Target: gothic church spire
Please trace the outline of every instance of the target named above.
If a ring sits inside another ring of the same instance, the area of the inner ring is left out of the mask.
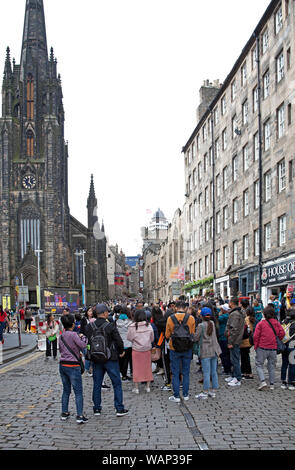
[[[31,73],[35,67],[38,66],[38,74],[42,79],[46,74],[48,66],[48,55],[45,18],[43,0],[26,0],[26,6],[23,36],[21,56],[21,64],[20,68],[21,74],[21,81],[23,81],[25,74],[29,71],[28,68],[32,68]]]

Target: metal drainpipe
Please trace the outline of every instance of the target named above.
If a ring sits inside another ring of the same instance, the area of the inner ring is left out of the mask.
[[[212,224],[213,224],[212,229],[212,247],[213,251],[212,262],[212,270],[214,279],[213,284],[213,288],[215,293],[216,287],[216,264],[215,260],[216,238],[215,240],[216,234],[216,227],[215,212],[216,208],[215,199],[215,151],[214,132],[213,109],[212,110],[209,106],[210,114],[211,133],[212,147],[212,193],[213,197],[212,204],[213,219]]]
[[[261,74],[260,70],[261,66],[260,59],[260,36],[259,32],[254,31],[254,37],[256,38],[257,58],[257,77],[258,99],[258,124],[259,146],[259,263],[258,261],[259,291],[260,297],[261,299],[262,281],[261,277],[262,275],[262,264],[263,242],[263,222],[262,224],[263,216],[263,176],[262,149],[262,132],[261,109]]]

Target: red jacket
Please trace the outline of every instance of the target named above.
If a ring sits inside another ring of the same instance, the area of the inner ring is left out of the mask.
[[[260,348],[269,349],[277,349],[276,337],[271,327],[266,320],[262,320],[257,324],[254,335],[254,349]],[[284,338],[285,334],[284,330],[280,324],[276,319],[270,319],[269,321],[274,328],[280,340]]]

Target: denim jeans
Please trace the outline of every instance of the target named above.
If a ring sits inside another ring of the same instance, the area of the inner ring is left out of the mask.
[[[73,388],[75,395],[77,415],[82,417],[83,413],[83,391],[81,371],[80,367],[68,367],[60,365],[59,369],[63,385],[62,404],[62,413],[67,413],[69,405],[69,399],[71,392],[71,386]]]
[[[240,355],[240,346],[238,345],[234,345],[233,348],[230,348],[230,356],[231,362],[233,366],[233,374],[232,372],[233,377],[237,379],[239,381],[241,381],[241,374]]]
[[[210,380],[212,377],[212,388],[213,390],[217,390],[219,385],[218,381],[217,368],[218,359],[216,354],[215,357],[206,358],[202,358],[201,361],[203,373],[203,389],[204,391],[208,391],[211,387],[210,386]]]
[[[170,350],[170,362],[172,377],[172,383],[174,395],[175,399],[180,397],[179,391],[180,389],[180,378],[179,376],[181,371],[183,378],[183,396],[188,396],[189,394],[190,367],[191,362],[192,358],[192,350],[185,352],[177,352],[173,350]]]
[[[282,382],[288,382],[288,384],[294,384],[295,382],[295,365],[290,363],[289,360],[289,356],[293,349],[287,349],[286,351],[282,353],[281,378]],[[288,380],[286,380],[287,378],[287,371],[288,373]]]
[[[105,373],[106,371],[109,376],[111,380],[114,392],[114,405],[117,412],[120,412],[124,410],[122,385],[120,373],[119,362],[117,361],[110,360],[105,363],[93,363],[93,397],[94,410],[98,410],[101,411],[101,388],[103,381]]]
[[[1,343],[3,339],[3,334],[5,329],[6,323],[7,322],[0,322],[0,339]]]
[[[83,354],[85,358],[85,371],[88,371],[88,373],[92,364],[92,362],[88,359],[87,358],[87,353],[88,351],[86,347],[83,351]]]

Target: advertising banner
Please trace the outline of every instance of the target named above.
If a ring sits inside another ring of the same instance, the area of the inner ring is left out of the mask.
[[[44,306],[46,313],[54,311],[54,313],[62,313],[64,308],[69,308],[71,313],[77,312],[81,307],[80,292],[75,290],[71,291],[66,291],[62,289],[57,289],[47,290],[45,289],[43,293]]]

